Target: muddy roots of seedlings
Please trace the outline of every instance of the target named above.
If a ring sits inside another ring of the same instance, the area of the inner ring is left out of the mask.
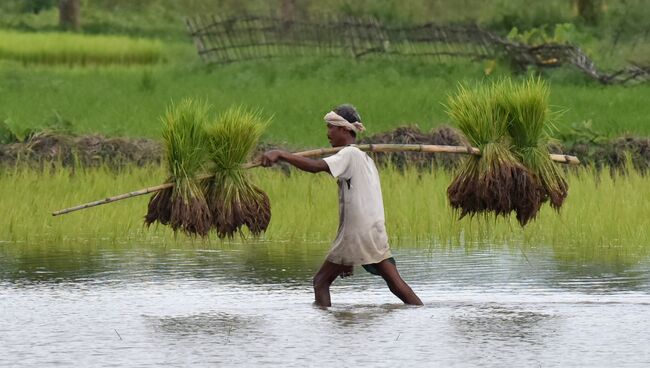
[[[170,188],[157,192],[150,200],[148,207],[148,212],[145,218],[145,225],[149,226],[156,222],[165,225],[170,225],[174,231],[181,231],[190,236],[198,235],[202,237],[208,236],[212,223],[212,217],[205,200],[198,198],[193,198],[185,199],[180,196],[175,196]]]
[[[226,200],[223,195],[217,194],[209,197],[208,204],[212,217],[212,226],[215,230],[218,237],[222,239],[226,237],[232,238],[236,232],[240,232],[243,221],[241,217],[241,212],[238,203],[226,205]]]
[[[448,197],[451,207],[455,210],[460,211],[459,217],[461,219],[467,215],[473,216],[486,211],[487,207],[480,197],[478,189],[479,181],[479,174],[477,168],[479,157],[470,157],[461,171],[453,180],[447,190]]]
[[[188,235],[193,236],[198,235],[202,237],[208,236],[212,223],[212,218],[211,213],[205,200],[202,196],[197,196],[185,198],[180,195],[173,195],[171,202],[171,216],[169,224],[175,232],[181,231]]]
[[[522,161],[533,174],[541,187],[543,203],[549,201],[552,208],[559,211],[568,195],[568,184],[561,169],[553,162],[549,158],[548,148],[544,146],[539,146],[535,147],[529,147],[520,150],[520,154]]]
[[[267,229],[271,219],[271,210],[270,201],[268,195],[260,189],[256,187],[253,187],[255,194],[247,204],[246,206],[247,210],[247,215],[245,218],[245,224],[254,236],[259,236]]]
[[[558,178],[557,181],[554,185],[550,185],[545,182],[543,183],[546,194],[550,200],[551,207],[557,211],[559,211],[564,202],[568,195],[568,184],[564,178]]]
[[[168,225],[175,231],[181,231],[188,235],[206,237],[208,235],[212,225],[212,216],[206,201],[202,195],[194,196],[184,196],[176,192],[173,187],[161,190],[157,192],[150,198],[148,206],[148,211],[145,217],[145,225],[150,227],[153,223],[157,222],[163,225]]]
[[[514,183],[512,190],[513,209],[516,213],[516,217],[519,223],[522,227],[532,220],[536,217],[544,201],[545,193],[538,178],[527,169],[521,168],[514,177]]]
[[[254,236],[259,236],[267,229],[271,218],[271,210],[269,197],[262,190],[251,184],[245,184],[244,187],[237,188],[231,187],[230,190],[223,190],[223,186],[218,187],[214,185],[209,189],[208,204],[212,217],[212,226],[216,231],[218,238],[232,238],[237,233],[242,233],[243,226],[246,226]]]
[[[448,188],[447,192],[451,207],[459,212],[459,219],[468,215],[472,217],[479,214],[486,215],[493,213],[498,216],[508,217],[514,210],[517,219],[521,226],[525,225],[531,220],[535,218],[542,204],[545,192],[538,179],[523,166],[515,162],[504,164],[503,162],[493,165],[486,172],[480,172],[479,168],[481,157],[471,157],[463,171],[456,176]]]
[[[166,188],[153,194],[148,203],[148,210],[145,219],[145,224],[148,227],[157,222],[163,225],[167,225],[170,223],[172,208],[171,203],[171,199],[173,191],[173,188]]]

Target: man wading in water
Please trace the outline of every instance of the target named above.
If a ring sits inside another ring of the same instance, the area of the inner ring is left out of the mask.
[[[364,152],[353,146],[356,141],[356,133],[365,129],[355,108],[350,105],[342,105],[328,113],[324,118],[328,129],[327,134],[330,144],[334,147],[347,146],[334,155],[323,159],[316,160],[295,155],[285,151],[275,150],[266,152],[262,158],[262,165],[268,167],[279,161],[285,161],[302,170],[313,173],[327,172],[338,179],[339,207],[340,219],[338,233],[321,268],[313,278],[316,305],[324,307],[331,306],[329,288],[338,276],[344,277],[353,275],[353,266],[361,265],[369,272],[381,276],[386,282],[391,292],[407,304],[422,305],[421,300],[401,277],[398,272],[388,244],[388,238],[385,230],[383,201],[377,169],[372,159]]]

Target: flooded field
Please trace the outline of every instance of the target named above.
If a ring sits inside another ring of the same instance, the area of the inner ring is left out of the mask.
[[[325,311],[312,306],[311,277],[321,262],[328,244],[203,245],[170,247],[136,244],[127,246],[31,248],[22,252],[16,244],[0,246],[0,366],[252,366],[256,365],[291,366],[409,366],[642,367],[650,365],[650,350],[646,342],[650,329],[650,262],[643,257],[600,260],[572,254],[559,254],[547,247],[525,250],[488,246],[471,249],[410,248],[398,247],[394,250],[401,273],[423,300],[425,307],[407,307],[400,304],[379,278],[356,268],[354,277],[336,282],[332,289],[333,307]]]

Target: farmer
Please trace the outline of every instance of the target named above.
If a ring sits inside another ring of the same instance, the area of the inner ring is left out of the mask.
[[[339,226],[337,235],[322,266],[313,279],[316,305],[323,307],[331,306],[329,288],[338,276],[345,277],[353,275],[353,266],[361,265],[370,273],[381,276],[386,282],[391,292],[407,304],[422,305],[421,301],[399,274],[390,250],[384,223],[384,211],[378,171],[373,161],[366,153],[355,147],[356,133],[364,131],[359,114],[353,106],[345,104],[338,107],[324,116],[327,126],[327,137],[332,147],[345,147],[334,155],[321,159],[312,159],[299,156],[280,150],[272,150],[265,153],[262,158],[262,165],[268,167],[279,161],[285,161],[301,170],[313,173],[327,172],[338,179],[339,207]]]

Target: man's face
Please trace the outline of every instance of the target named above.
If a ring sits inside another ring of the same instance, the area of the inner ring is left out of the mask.
[[[332,147],[336,147],[343,146],[347,144],[350,136],[350,133],[345,128],[329,124],[327,125],[328,129],[327,136],[330,143]]]

